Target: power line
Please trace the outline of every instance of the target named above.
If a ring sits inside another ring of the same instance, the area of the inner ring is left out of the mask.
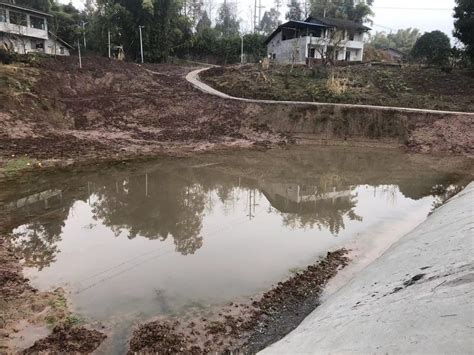
[[[375,9],[380,9],[399,10],[406,10],[425,11],[447,11],[447,10],[451,11],[454,9],[450,8],[422,8],[404,7],[372,7]]]

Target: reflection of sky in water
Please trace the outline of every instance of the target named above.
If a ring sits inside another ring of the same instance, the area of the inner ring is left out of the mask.
[[[161,313],[180,312],[192,306],[218,304],[260,292],[288,276],[291,270],[304,267],[330,250],[342,247],[364,235],[383,239],[383,227],[393,228],[401,221],[418,221],[427,215],[436,199],[443,199],[447,187],[456,180],[412,163],[398,153],[373,154],[319,149],[315,151],[251,153],[243,157],[225,157],[217,164],[208,164],[207,158],[201,158],[201,165],[191,160],[168,161],[156,166],[132,167],[100,174],[86,174],[44,182],[45,187],[33,193],[24,193],[7,204],[8,214],[16,228],[12,236],[13,242],[26,261],[26,273],[35,285],[43,289],[67,284],[77,312],[89,319],[106,320],[122,316],[130,319],[145,318]],[[423,177],[413,177],[413,171],[423,173]]]

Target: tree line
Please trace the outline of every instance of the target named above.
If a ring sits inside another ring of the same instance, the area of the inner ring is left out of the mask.
[[[86,0],[84,9],[80,11],[71,4],[61,4],[56,0],[7,0],[17,4],[37,9],[54,15],[50,28],[56,35],[73,46],[85,36],[88,51],[107,56],[109,33],[112,46],[121,46],[127,58],[136,61],[140,56],[140,41],[138,27],[142,26],[144,54],[146,61],[157,62],[167,61],[171,56],[198,60],[210,60],[220,63],[231,63],[240,61],[242,38],[245,53],[249,56],[250,62],[266,56],[265,38],[281,24],[280,20],[283,16],[281,0],[275,0],[274,6],[265,12],[249,33],[244,34],[241,30],[241,21],[233,4],[225,0],[218,6],[216,16],[211,16],[213,0],[183,0]],[[411,28],[400,30],[395,33],[378,32],[368,41],[376,49],[392,47],[410,55],[414,59],[428,63],[445,64],[451,60],[462,60],[474,62],[474,2],[470,0],[457,0],[454,10],[455,30],[453,34],[459,42],[455,49],[451,47],[449,38],[438,30],[422,35],[419,30]],[[299,0],[290,0],[285,15],[286,20],[303,20],[310,15],[314,17],[330,17],[350,20],[360,23],[371,23],[373,0],[358,1],[354,0],[310,0],[303,3]]]

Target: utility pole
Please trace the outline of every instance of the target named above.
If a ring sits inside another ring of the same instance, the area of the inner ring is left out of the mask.
[[[110,29],[108,32],[108,57],[110,60],[111,56],[111,42]]]
[[[82,25],[83,39],[84,48],[85,50],[87,46],[86,41],[85,29],[85,25],[89,23],[87,22],[82,21]]]
[[[257,0],[255,0],[254,3],[254,27],[253,25],[254,29],[254,33],[257,32],[257,27],[258,29],[257,22]]]
[[[143,28],[145,27],[140,25],[139,28],[140,45],[141,57],[141,62],[143,65],[144,61],[143,48],[142,31],[142,27]]]
[[[244,36],[242,33],[241,38],[241,64],[244,64]]]
[[[78,50],[79,64],[79,68],[82,69],[82,64],[81,53],[80,42],[81,41],[77,40]]]

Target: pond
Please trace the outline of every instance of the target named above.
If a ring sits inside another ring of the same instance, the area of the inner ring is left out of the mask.
[[[0,200],[4,228],[25,266],[24,272],[35,287],[45,290],[61,286],[67,290],[75,312],[85,321],[112,324],[118,334],[116,342],[125,342],[132,324],[159,315],[180,314],[192,309],[203,309],[260,293],[326,254],[371,233],[383,242],[384,235],[373,232],[384,227],[393,227],[402,221],[413,221],[413,226],[428,215],[435,205],[444,201],[450,192],[467,184],[471,176],[465,171],[445,171],[439,159],[404,154],[393,150],[298,147],[287,150],[228,152],[198,155],[188,158],[164,158],[153,161],[121,164],[77,171],[49,173],[1,184]],[[125,344],[114,344],[117,349]]]

